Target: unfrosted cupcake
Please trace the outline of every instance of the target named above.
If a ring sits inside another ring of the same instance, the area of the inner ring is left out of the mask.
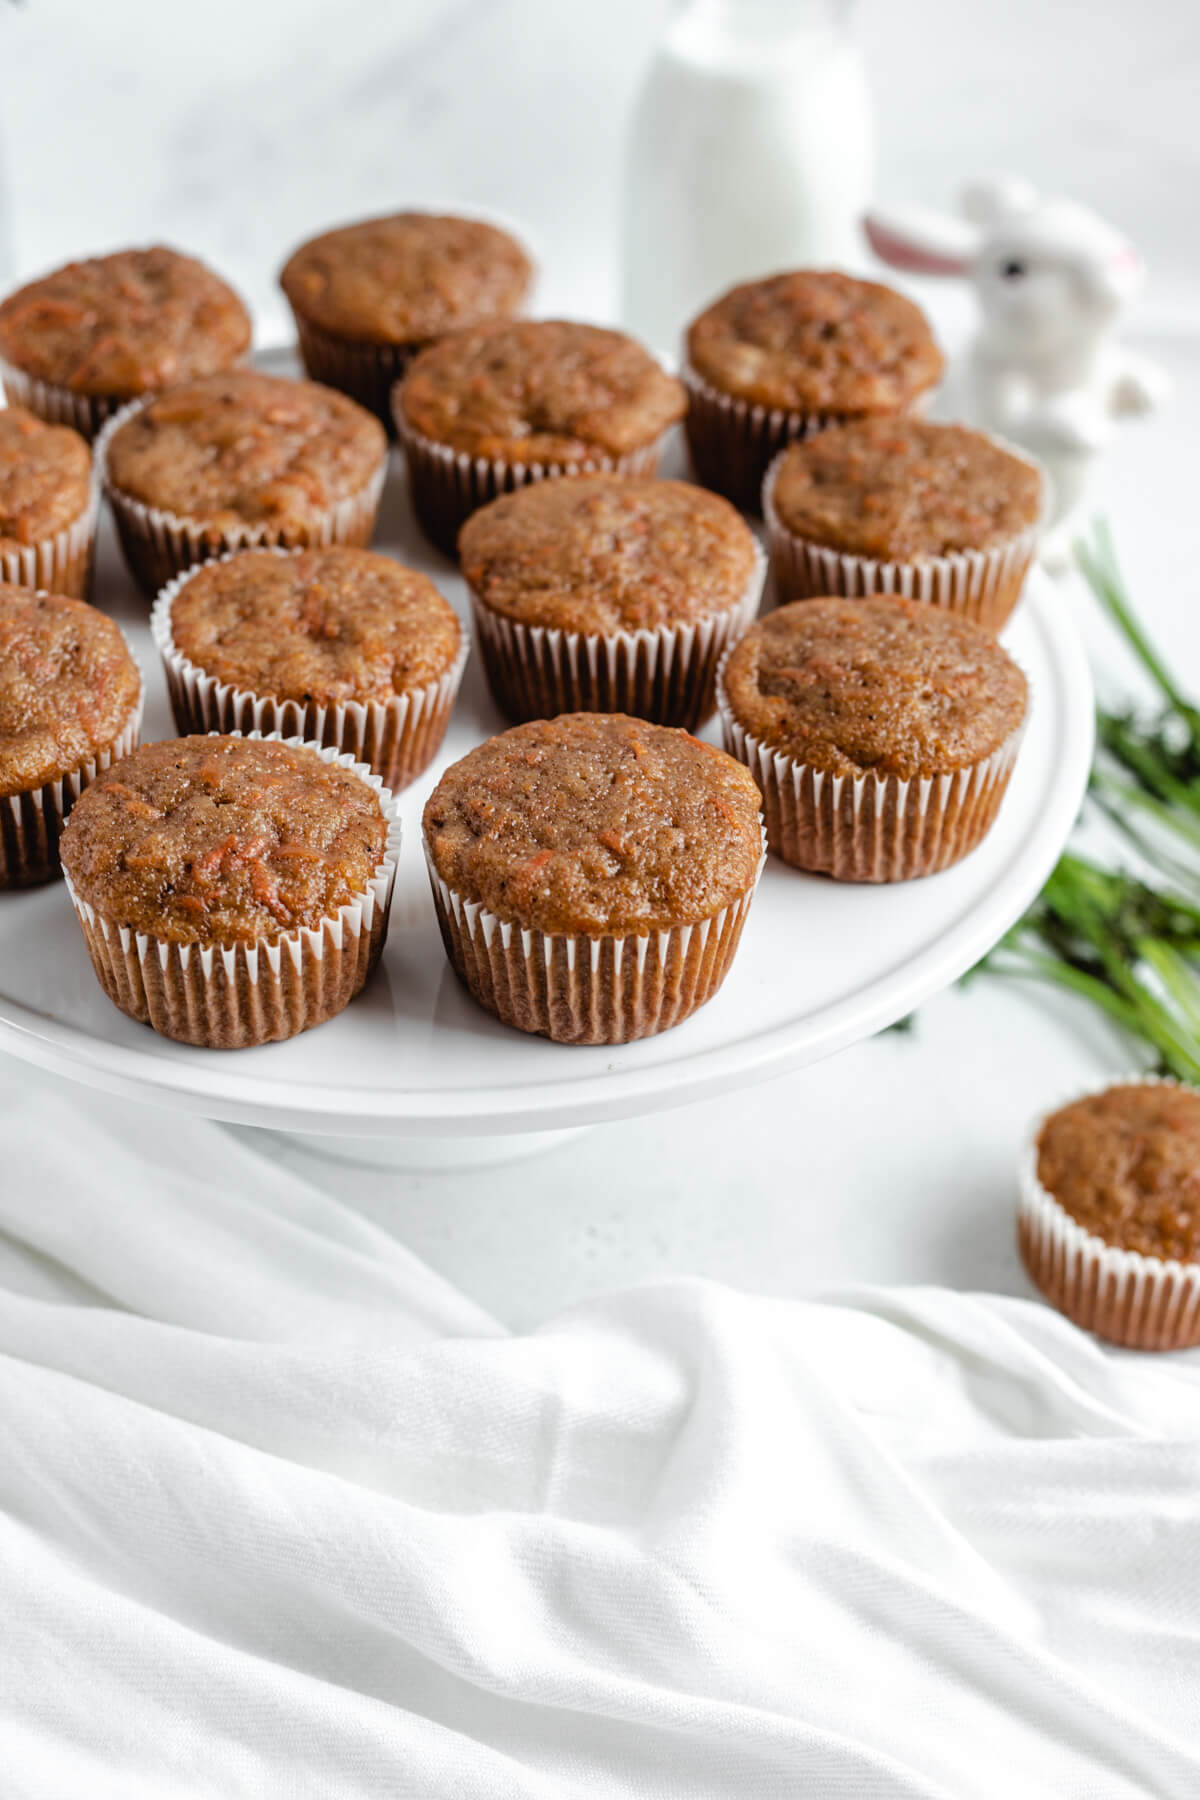
[[[982,433],[963,426],[899,417],[863,420],[827,430],[780,453],[769,470],[763,490],[776,595],[780,602],[822,594],[897,594],[950,609],[997,632],[1017,604],[1036,546],[1043,499],[1043,477],[1037,465]]]
[[[79,598],[85,596],[89,586],[97,506],[90,451],[84,439],[71,428],[49,425],[21,406],[9,406],[0,412],[0,581]]]
[[[445,773],[426,806],[423,821],[426,853],[441,930],[450,962],[476,1000],[507,1024],[566,1043],[614,1045],[659,1032],[685,1019],[717,991],[733,958],[763,861],[758,791],[746,771],[724,753],[687,735],[620,715],[577,714],[519,726],[480,745]]]
[[[111,619],[79,600],[0,584],[0,889],[45,882],[59,873],[58,844],[64,820],[88,783],[136,744],[142,713],[142,676],[117,626]]]
[[[71,263],[21,288],[0,304],[0,372],[7,397],[49,421],[72,425],[87,438],[95,438],[106,419],[135,397],[233,367],[250,348],[250,317],[236,293],[201,261],[157,245]]]
[[[460,526],[475,509],[503,493],[543,479],[601,471],[654,474],[665,434],[685,412],[685,391],[640,345],[620,332],[564,321],[525,321],[459,333],[420,353],[393,394],[396,424],[404,446],[413,501],[420,523],[435,544],[453,556]]]
[[[301,245],[286,262],[279,279],[296,321],[302,359],[309,376],[342,390],[368,408],[391,429],[390,391],[418,350],[450,332],[509,318],[521,311],[531,284],[534,268],[524,248],[505,231],[478,219],[407,212],[350,224],[325,233]]]
[[[828,598],[792,603],[758,622],[727,657],[718,676],[718,696],[726,747],[748,766],[762,790],[770,849],[795,867],[853,881],[893,881],[931,874],[961,859],[982,841],[997,815],[1019,747],[1027,709],[1026,679],[1004,650],[978,626],[937,609],[898,598]]]
[[[174,576],[197,563],[249,546],[311,547],[333,543],[366,544],[372,535],[386,471],[388,445],[382,426],[366,410],[329,388],[245,370],[194,381],[132,407],[108,422],[97,447],[99,465],[129,567],[146,592],[155,593]]]
[[[803,270],[738,285],[699,315],[687,330],[683,374],[688,390],[687,435],[698,478],[751,513],[760,510],[762,481],[773,458],[788,443],[852,418],[908,412],[920,406],[941,377],[943,360],[920,308],[890,288],[835,272]]]
[[[1200,1092],[1171,1082],[1146,1078],[1110,1085],[1054,1112],[1036,1128],[1023,1167],[1017,1241],[1028,1272],[1043,1294],[1073,1322],[1115,1343],[1142,1350],[1180,1349],[1200,1344]]]
[[[241,730],[294,735],[349,753],[372,768],[391,792],[403,788],[427,767],[444,736],[467,656],[467,640],[452,608],[427,577],[388,558],[356,547],[336,546],[308,551],[247,550],[191,570],[162,590],[150,624],[164,663],[176,723],[182,732]]]
[[[476,628],[491,689],[500,708],[513,720],[544,718],[575,710],[630,713],[663,724],[694,728],[713,712],[715,668],[724,649],[745,631],[758,610],[764,562],[751,530],[727,501],[687,483],[604,474],[528,486],[494,501],[471,516],[459,536],[460,561],[471,592]]]
[[[205,1048],[240,1048],[290,1037],[334,1016],[360,991],[383,949],[399,844],[394,804],[368,769],[345,756],[298,741],[219,736],[191,736],[142,746],[92,783],[72,813],[60,847],[68,887],[99,981],[117,1008],[168,1037]]]

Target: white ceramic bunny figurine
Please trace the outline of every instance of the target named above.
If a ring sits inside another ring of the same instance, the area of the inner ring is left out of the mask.
[[[974,183],[963,193],[960,218],[917,208],[871,211],[863,223],[875,254],[893,266],[919,273],[966,278],[974,285],[982,317],[965,364],[969,421],[1024,446],[1047,466],[1052,486],[1050,523],[1060,526],[1080,500],[1093,459],[1114,439],[1121,418],[1151,411],[1166,397],[1167,381],[1159,367],[1112,341],[1119,315],[1142,283],[1142,262],[1131,245],[1095,213],[1068,200],[1044,199],[1022,179],[999,177]]]

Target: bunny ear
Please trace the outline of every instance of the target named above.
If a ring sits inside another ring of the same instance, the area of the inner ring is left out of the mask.
[[[966,276],[980,239],[979,230],[969,222],[919,207],[906,207],[889,210],[873,209],[863,217],[863,229],[872,249],[881,260],[893,267],[913,272],[947,276]]]
[[[1033,185],[1023,177],[1002,174],[977,178],[963,189],[960,199],[961,211],[968,220],[982,228],[1033,210],[1038,203],[1039,196]]]

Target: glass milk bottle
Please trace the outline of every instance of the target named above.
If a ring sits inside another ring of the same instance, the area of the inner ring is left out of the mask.
[[[848,0],[686,0],[667,27],[636,106],[626,180],[622,322],[653,347],[673,351],[688,320],[731,284],[799,266],[858,266],[864,254],[857,223],[870,198],[873,158],[872,122],[863,68],[847,23]]]

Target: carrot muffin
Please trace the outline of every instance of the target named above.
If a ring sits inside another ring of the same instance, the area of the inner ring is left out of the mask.
[[[290,1037],[335,1015],[358,993],[377,960],[385,937],[397,844],[393,804],[362,764],[296,740],[193,735],[143,746],[97,779],[74,810],[61,844],[64,872],[99,980],[116,1007],[167,1036],[202,1047],[237,1048]]]
[[[129,752],[137,741],[142,705],[142,678],[119,629],[111,619],[79,600],[0,584],[0,889],[48,881],[59,872],[58,845],[62,822],[84,788],[112,760]]]
[[[819,594],[897,593],[955,610],[996,632],[1014,609],[1035,550],[1044,481],[1037,465],[976,430],[907,417],[879,417],[832,428],[784,450],[773,463],[763,488],[777,598],[782,602]]]
[[[621,332],[561,321],[526,321],[461,332],[421,352],[392,396],[397,425],[405,449],[415,509],[428,536],[449,554],[454,553],[458,530],[471,511],[500,494],[541,478],[601,470],[654,474],[664,433],[685,413],[685,391],[642,347]]]
[[[0,581],[82,598],[89,585],[96,510],[90,450],[81,435],[68,427],[48,425],[26,409],[13,405],[0,412]]]
[[[907,412],[919,406],[941,377],[943,361],[923,314],[913,303],[887,287],[832,271],[796,271],[737,286],[699,315],[686,332],[684,378],[688,387],[687,433],[699,479],[750,511],[759,511],[763,478],[775,454],[789,442],[850,418]]]
[[[154,593],[173,576],[196,563],[251,545],[275,544],[295,548],[332,543],[366,544],[373,530],[386,469],[387,439],[377,420],[353,402],[325,386],[237,370],[191,382],[141,404],[110,422],[98,446],[99,461],[129,567],[145,590]]]
[[[134,397],[232,367],[248,350],[251,339],[250,317],[236,293],[203,263],[160,245],[71,263],[18,290],[0,305],[0,368],[7,397],[52,422],[68,423],[92,439],[112,413]]]
[[[1176,1349],[1200,1344],[1200,1091],[1148,1078],[1118,1084],[1088,1095],[1051,1114],[1035,1132],[1023,1171],[1017,1240],[1029,1275],[1047,1298],[1077,1324],[1115,1343],[1145,1350]]]
[[[449,960],[476,1000],[505,1023],[567,1043],[620,1043],[659,1032],[687,1017],[717,991],[732,960],[762,863],[759,793],[746,771],[726,755],[686,734],[623,716],[583,713],[520,725],[478,746],[445,773],[424,809],[424,838],[436,906]]]
[[[182,732],[253,730],[295,735],[345,751],[372,768],[390,790],[402,789],[426,767],[442,742],[466,659],[466,639],[452,608],[427,577],[381,555],[343,545],[297,552],[249,549],[189,571],[165,588],[152,613],[152,631],[163,658],[176,722]]]
[[[724,649],[746,629],[758,608],[764,560],[751,531],[727,501],[689,484],[643,477],[600,474],[529,486],[499,498],[472,515],[460,533],[459,548],[491,690],[502,710],[512,719],[547,718],[565,711],[624,711],[660,723],[694,728],[713,712],[715,668]]]
[[[1028,689],[1022,672],[982,628],[941,610],[902,599],[874,597],[861,599],[827,598],[790,604],[755,624],[723,664],[717,687],[726,747],[748,766],[763,789],[769,847],[793,866],[856,881],[893,881],[933,873],[961,859],[979,843],[993,824],[1010,777],[1025,719]]]
[[[301,353],[308,375],[348,393],[392,428],[389,392],[417,351],[447,333],[513,317],[521,310],[533,279],[533,264],[523,247],[505,231],[480,220],[414,211],[348,224],[301,244],[285,264],[279,279],[296,321]]]

